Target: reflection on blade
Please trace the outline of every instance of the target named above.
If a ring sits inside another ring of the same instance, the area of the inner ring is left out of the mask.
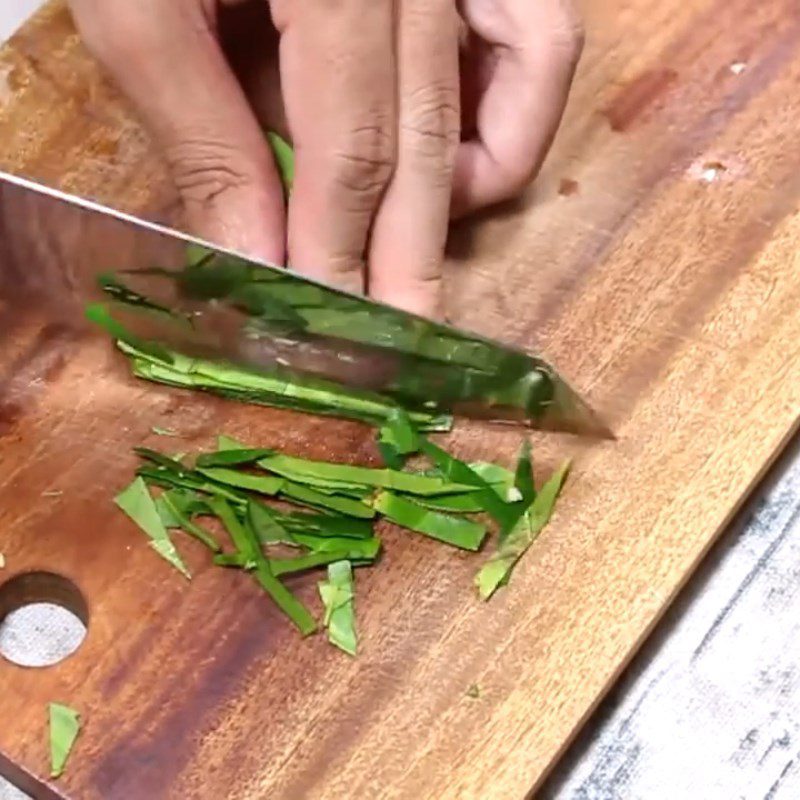
[[[420,424],[437,427],[442,414],[460,413],[481,418],[520,423],[537,428],[605,436],[610,432],[548,364],[523,352],[315,283],[287,270],[254,262],[228,252],[213,250],[171,231],[0,173],[0,218],[7,235],[0,245],[0,302],[20,296],[20,286],[74,319],[78,308],[102,295],[104,303],[91,306],[90,317],[123,343],[138,374],[166,383],[204,389],[228,396],[376,421],[398,403],[413,412]]]

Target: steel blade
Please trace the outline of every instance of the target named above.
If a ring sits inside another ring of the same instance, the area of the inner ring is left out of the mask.
[[[105,302],[103,313],[139,341],[151,342],[161,350],[230,363],[261,374],[281,375],[288,381],[308,376],[388,398],[408,408],[440,411],[541,429],[607,437],[612,435],[606,425],[546,361],[523,351],[323,285],[291,271],[242,257],[166,228],[0,172],[0,302],[9,305],[44,304],[52,314],[75,323],[88,303]]]

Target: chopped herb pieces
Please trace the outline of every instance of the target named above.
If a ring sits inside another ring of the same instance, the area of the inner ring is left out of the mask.
[[[499,545],[497,550],[483,566],[478,573],[475,580],[481,599],[488,600],[504,580],[519,559],[549,521],[556,501],[569,471],[568,461],[546,482],[530,506],[504,540]]]
[[[487,532],[485,526],[475,521],[445,514],[428,509],[410,499],[385,491],[379,493],[373,502],[375,509],[396,524],[463,549],[477,551],[480,547]]]
[[[185,577],[190,578],[190,573],[174,546],[164,525],[155,504],[142,477],[137,477],[128,487],[116,497],[115,502],[120,509],[150,537],[152,547],[166,560],[182,573]]]
[[[219,436],[217,452],[202,453],[194,459],[166,455],[146,447],[135,451],[146,462],[138,468],[136,480],[115,499],[120,508],[148,534],[155,549],[188,577],[188,572],[168,536],[168,529],[182,529],[212,549],[214,565],[247,571],[304,635],[315,632],[317,624],[306,606],[283,584],[281,577],[328,566],[328,579],[318,584],[325,609],[324,623],[332,643],[353,655],[358,647],[353,614],[353,567],[375,564],[382,546],[372,527],[377,514],[400,526],[467,551],[479,551],[488,532],[484,524],[465,515],[486,512],[498,523],[497,551],[484,563],[475,580],[481,598],[486,599],[507,582],[515,564],[549,520],[569,466],[565,465],[536,494],[529,442],[523,443],[514,473],[498,465],[481,462],[469,464],[453,456],[420,434],[409,415],[395,409],[389,413],[378,438],[387,468],[373,468],[312,460],[286,455],[271,448],[249,447],[230,437]],[[235,551],[223,553],[214,535],[194,520],[198,517],[215,517],[229,534]],[[425,471],[406,470],[405,457],[415,454],[426,456],[433,466]],[[283,504],[312,507],[315,511],[286,510]],[[471,698],[481,696],[475,684],[466,691]],[[147,487],[161,487],[155,499]]]
[[[474,699],[479,699],[481,695],[480,687],[476,684],[472,684],[467,688],[466,694],[469,698]]]
[[[64,771],[70,754],[80,731],[80,716],[78,712],[68,706],[57,703],[49,703],[49,729],[51,764],[51,777],[55,779],[60,777]]]
[[[319,593],[325,608],[323,624],[327,627],[329,641],[335,646],[352,656],[356,656],[357,646],[357,636],[355,628],[354,601],[354,585],[352,569],[349,561],[339,561],[328,565],[328,580],[319,582]]]

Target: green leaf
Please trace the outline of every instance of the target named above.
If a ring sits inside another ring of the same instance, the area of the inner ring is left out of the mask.
[[[299,482],[300,477],[305,478],[302,482],[314,485],[318,480],[323,486],[340,485],[346,487],[370,486],[384,488],[416,495],[436,495],[472,491],[476,488],[474,484],[457,483],[438,477],[389,469],[377,469],[298,458],[281,454],[274,454],[258,461],[259,465],[267,470]]]
[[[388,519],[398,525],[466,550],[478,551],[486,535],[486,526],[472,520],[452,516],[428,509],[414,501],[384,490],[378,494],[373,502],[374,508]]]
[[[372,534],[372,519],[352,518],[323,514],[300,512],[283,513],[271,510],[280,524],[293,535],[299,533],[313,534],[317,536],[362,539],[370,538]]]
[[[390,413],[386,421],[379,430],[377,436],[377,443],[383,459],[387,467],[397,470],[401,470],[405,463],[405,457],[419,451],[420,437],[407,412],[401,409],[396,409]]]
[[[342,554],[339,558],[361,562],[374,560],[380,551],[381,543],[379,538],[374,536],[367,539],[348,539],[344,537],[322,537],[307,533],[295,533],[294,537],[297,544],[307,548],[313,553],[333,553],[338,552]]]
[[[500,465],[488,462],[470,462],[469,467],[489,484],[501,498],[507,502],[514,502],[520,499],[517,491],[514,486],[514,475],[511,471]]]
[[[314,633],[317,629],[317,624],[313,617],[303,604],[272,574],[266,559],[261,559],[256,568],[255,577],[258,582],[268,593],[276,604],[292,621],[304,637]]]
[[[212,481],[236,488],[268,495],[274,495],[283,487],[284,479],[270,476],[256,475],[236,470],[219,467],[212,468],[198,468],[195,472]]]
[[[569,462],[566,462],[543,486],[533,502],[504,540],[499,543],[497,550],[483,566],[478,573],[475,580],[480,596],[484,600],[488,600],[506,578],[514,566],[549,521],[559,494],[569,472]]]
[[[275,544],[280,543],[292,545],[296,543],[294,538],[279,521],[277,515],[269,508],[263,504],[250,500],[247,505],[247,518],[252,529],[262,544]]]
[[[196,468],[205,468],[239,466],[252,464],[265,457],[270,455],[275,451],[261,448],[238,448],[224,447],[213,453],[205,453],[198,456],[196,463]]]
[[[271,573],[268,562],[262,551],[258,538],[246,519],[244,523],[239,520],[231,505],[223,499],[214,497],[209,500],[209,505],[228,531],[245,568],[252,568],[254,577],[276,604],[292,621],[305,637],[316,630],[316,623],[310,613],[300,601]],[[217,557],[217,564],[222,561]]]
[[[236,504],[244,504],[247,500],[247,496],[244,492],[235,490],[226,486],[208,481],[196,474],[190,472],[180,475],[162,467],[157,467],[146,465],[139,468],[136,472],[137,476],[141,477],[149,484],[169,489],[174,488],[196,492],[201,494],[221,497]]]
[[[511,505],[500,498],[494,489],[486,480],[473,470],[464,462],[448,453],[427,439],[422,438],[420,445],[421,452],[428,457],[446,479],[465,485],[476,487],[479,491],[481,506],[502,528],[512,526],[517,517],[517,512]]]
[[[339,561],[346,560],[362,564],[370,564],[376,558],[380,548],[380,541],[376,538],[366,541],[350,540],[349,546],[315,551],[298,557],[281,559],[269,559],[270,568],[275,576],[295,573]]]
[[[214,553],[220,552],[221,547],[212,534],[203,527],[193,522],[190,517],[184,514],[180,506],[173,498],[169,492],[165,492],[160,498],[166,511],[170,514],[177,524],[169,527],[178,527],[200,541]]]
[[[116,505],[136,524],[150,537],[152,547],[166,560],[186,577],[191,578],[189,571],[175,548],[163,523],[152,497],[149,492],[147,486],[141,477],[137,477],[132,483],[115,498]]]
[[[208,500],[208,504],[214,514],[218,517],[229,534],[236,550],[249,560],[258,561],[262,554],[260,546],[255,538],[250,536],[230,504],[222,498],[213,497]]]
[[[324,624],[327,628],[329,641],[335,646],[352,656],[357,654],[357,634],[355,629],[353,572],[349,561],[339,561],[328,565],[328,580],[318,583],[319,592],[325,609]]]
[[[60,777],[64,772],[69,756],[80,731],[80,716],[78,712],[68,706],[57,703],[49,703],[49,726],[51,761],[51,777],[55,779]]]
[[[224,434],[220,434],[217,439],[217,444],[218,452],[229,450],[247,450],[253,448],[247,448],[237,440]]]
[[[414,497],[415,502],[427,508],[439,511],[458,513],[475,513],[487,511],[482,493],[473,491],[468,493],[426,497],[418,496]]]
[[[231,567],[243,569],[249,571],[257,568],[257,563],[253,560],[248,560],[246,556],[239,552],[235,553],[220,553],[214,556],[213,561],[215,565],[225,567]]]
[[[177,475],[186,475],[193,471],[176,459],[167,455],[146,447],[135,447],[133,450],[135,454],[146,461],[148,461],[157,466],[175,473]]]
[[[293,148],[279,135],[272,131],[268,131],[267,136],[275,161],[279,171],[286,195],[290,194],[293,186],[295,165],[295,158]]]
[[[326,495],[306,486],[285,480],[280,493],[296,502],[315,508],[332,510],[348,516],[367,519],[376,516],[373,508],[360,501],[346,497]]]

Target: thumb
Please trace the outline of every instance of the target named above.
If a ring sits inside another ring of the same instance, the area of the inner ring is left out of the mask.
[[[283,190],[269,147],[237,81],[225,59],[215,35],[215,20],[197,0],[140,0],[135,4],[124,0],[72,0],[73,13],[86,44],[105,65],[145,119],[161,145],[186,211],[186,220],[193,233],[215,243],[275,263],[283,263],[285,255],[285,214]]]

